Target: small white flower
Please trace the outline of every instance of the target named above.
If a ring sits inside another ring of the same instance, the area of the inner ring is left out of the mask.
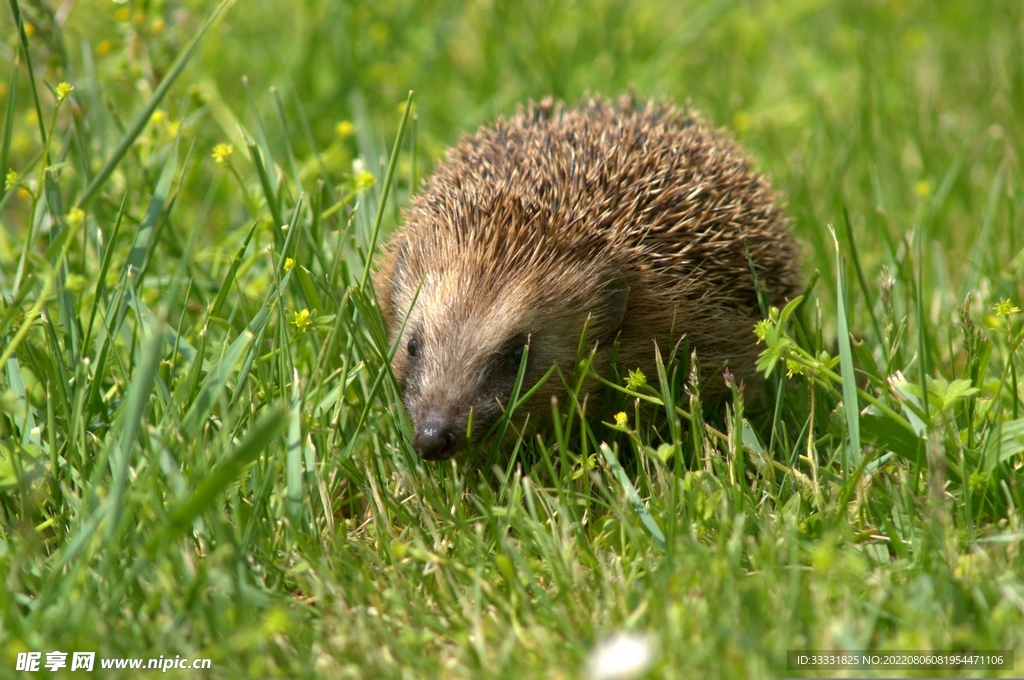
[[[648,635],[626,632],[616,634],[600,643],[591,651],[587,664],[587,677],[591,680],[630,680],[639,677],[652,667],[655,659],[655,647],[653,639]]]

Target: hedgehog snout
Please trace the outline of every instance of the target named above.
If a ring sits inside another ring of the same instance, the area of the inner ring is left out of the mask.
[[[456,452],[456,437],[452,425],[447,421],[440,419],[428,419],[418,427],[413,439],[413,448],[421,459],[428,461],[442,461],[451,458]]]

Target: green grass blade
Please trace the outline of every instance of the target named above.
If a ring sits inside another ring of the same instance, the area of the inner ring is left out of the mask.
[[[227,298],[234,281],[239,268],[249,247],[249,245],[258,225],[258,221],[254,221],[243,240],[242,244],[238,250],[223,280],[214,303],[210,309],[209,316],[219,316],[222,308]]]
[[[302,515],[303,465],[302,456],[303,452],[301,424],[302,412],[301,414],[302,401],[298,371],[293,371],[291,402],[289,413],[286,440],[285,469],[287,508],[288,515],[292,522],[297,524],[301,521]]]
[[[267,207],[274,222],[272,230],[276,244],[280,245],[282,238],[282,226],[285,224],[276,195],[267,172],[265,165],[261,157],[259,146],[253,141],[246,139],[246,143],[253,165],[256,170],[264,194]]]
[[[66,289],[67,275],[67,265],[66,261],[57,266],[56,291],[61,322],[66,338],[67,365],[74,367],[77,363],[80,349],[78,327],[73,298],[71,292]],[[50,215],[52,222],[51,233],[54,240],[59,240],[64,232],[68,227],[63,210],[60,188],[56,178],[56,172],[48,168],[45,172],[45,191]]]
[[[162,170],[153,195],[136,232],[131,250],[125,264],[125,272],[130,275],[137,276],[143,269],[154,244],[161,215],[163,214],[177,166],[177,142],[175,141]],[[135,285],[140,285],[140,281],[136,280]]]
[[[107,299],[106,279],[116,250],[115,245],[121,228],[128,197],[126,193],[120,205],[112,230],[103,253],[100,269],[95,283],[92,308],[90,312],[90,317],[83,344],[83,353],[88,351],[92,337],[95,320],[100,308],[100,301]]]
[[[918,357],[917,357],[920,392],[921,396],[921,406],[926,424],[931,421],[928,393],[927,379],[929,372],[929,355],[927,339],[927,318],[924,303],[924,240],[925,236],[923,227],[919,224],[916,230],[916,253],[917,259],[916,284],[914,300],[916,309],[917,323]]]
[[[367,248],[366,260],[359,284],[360,290],[365,290],[370,274],[374,254],[388,198],[392,184],[405,132],[412,107],[413,92],[409,91],[391,155],[388,160],[380,198],[371,234],[371,238]]]
[[[865,301],[876,340],[881,343],[883,338],[881,327],[875,314],[868,286],[862,268],[851,221],[847,206],[844,203],[843,210],[844,220],[846,228],[847,241],[861,293]]]
[[[843,461],[843,475],[847,474],[848,465],[858,465],[862,454],[860,434],[860,417],[856,378],[854,369],[847,306],[846,271],[845,262],[841,256],[834,230],[832,232],[836,250],[838,339],[844,403],[850,447],[851,459]]]
[[[71,398],[69,393],[73,369],[66,364],[56,330],[48,314],[44,313],[42,317],[42,323],[49,350],[48,355],[51,360],[49,364],[40,363],[32,368],[44,374],[49,373],[55,384],[52,390],[59,395],[63,413],[67,414]]]
[[[7,105],[4,122],[2,141],[0,145],[0,206],[7,191],[6,184],[6,175],[9,170],[8,164],[12,133],[14,123],[18,68],[17,57],[13,61],[11,78],[8,86]]]

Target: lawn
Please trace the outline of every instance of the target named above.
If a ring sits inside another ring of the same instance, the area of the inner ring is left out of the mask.
[[[147,0],[11,1],[0,19],[0,511],[0,678],[40,651],[40,675],[74,677],[71,652],[92,652],[101,677],[147,677],[160,671],[103,671],[100,659],[209,659],[207,670],[170,668],[165,677],[607,678],[591,668],[595,647],[627,632],[649,655],[646,677],[781,678],[807,674],[787,667],[789,650],[1024,651],[1024,238],[1020,140],[1024,138],[1024,6],[1017,2],[656,0],[385,2]],[[387,359],[389,348],[370,281],[372,259],[433,164],[462,133],[547,94],[575,103],[588,94],[628,91],[689,104],[736,137],[785,197],[793,231],[804,245],[805,297],[757,327],[767,378],[760,406],[733,398],[722,412],[701,407],[701,384],[722,378],[670,361],[663,376],[620,383],[625,420],[589,424],[570,403],[547,438],[523,441],[512,464],[486,471],[418,461]],[[46,671],[47,652],[67,652],[67,668]],[[955,671],[900,668],[882,674],[952,675]],[[970,673],[1020,675],[1010,666]]]

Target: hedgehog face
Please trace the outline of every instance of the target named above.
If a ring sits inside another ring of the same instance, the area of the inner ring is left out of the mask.
[[[407,411],[414,427],[413,447],[424,460],[445,460],[466,449],[470,443],[477,443],[498,419],[508,404],[524,355],[528,357],[523,390],[528,389],[551,364],[561,360],[550,336],[532,323],[522,304],[508,296],[486,301],[469,291],[454,292],[459,287],[453,276],[426,276],[417,300],[410,311],[405,331],[400,339],[393,366]],[[409,308],[400,304],[399,311]]]
[[[445,460],[466,449],[469,444],[478,442],[507,408],[527,346],[532,346],[533,340],[529,333],[506,333],[503,341],[481,346],[480,337],[468,328],[461,328],[459,333],[466,341],[451,345],[448,331],[437,327],[427,319],[419,319],[419,324],[403,337],[394,364],[406,407],[414,426],[413,448],[423,460]],[[528,381],[536,360],[530,360],[526,367]],[[469,355],[463,351],[471,343],[477,352]]]
[[[504,289],[482,285],[478,271],[467,276],[468,267],[453,266],[442,272],[428,272],[414,286],[402,270],[393,280],[390,303],[398,326],[408,316],[392,365],[414,430],[413,447],[423,460],[446,460],[481,442],[507,407],[525,356],[523,394],[536,384],[554,364],[571,374],[584,324],[617,327],[625,304],[624,293],[613,300],[619,307],[613,318],[578,301],[579,286],[570,294],[551,296],[551,289],[539,289],[534,281],[504,281]],[[532,429],[550,418],[550,399],[562,392],[560,381],[551,379],[539,389],[530,402],[516,409],[514,426]],[[592,290],[586,297],[597,299]]]

